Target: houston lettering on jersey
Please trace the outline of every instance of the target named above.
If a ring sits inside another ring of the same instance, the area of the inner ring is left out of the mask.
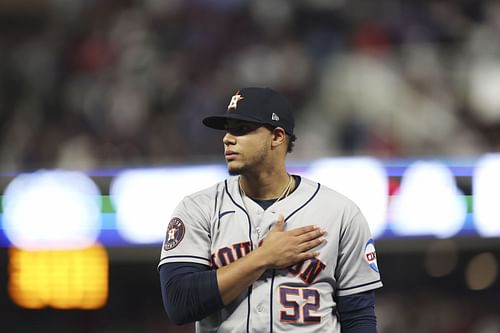
[[[288,272],[292,275],[297,276],[307,284],[309,285],[313,283],[320,273],[325,269],[326,265],[317,258],[313,258],[306,261],[301,262],[288,268]]]
[[[251,252],[251,243],[248,241],[237,243],[224,247],[221,248],[211,255],[212,268],[218,269],[219,268],[227,265]],[[288,268],[288,273],[299,278],[307,284],[309,285],[313,283],[321,272],[325,269],[326,265],[317,258],[313,258],[299,263]]]
[[[216,269],[225,266],[234,261],[246,255],[251,252],[251,244],[250,241],[248,241],[237,243],[221,248],[211,255],[211,259],[212,267]]]

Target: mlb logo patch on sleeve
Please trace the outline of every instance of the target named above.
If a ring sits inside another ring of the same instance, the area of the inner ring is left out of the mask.
[[[367,243],[365,247],[365,259],[370,266],[374,271],[379,272],[379,269],[377,263],[377,258],[373,239],[370,239]]]
[[[164,249],[167,251],[172,249],[176,247],[182,240],[184,236],[185,232],[185,228],[184,224],[180,218],[174,217],[169,223],[166,234],[166,239],[164,243]]]

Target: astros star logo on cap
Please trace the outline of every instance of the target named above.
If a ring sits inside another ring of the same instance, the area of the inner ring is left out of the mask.
[[[234,96],[232,96],[231,100],[228,106],[228,110],[232,108],[236,109],[237,108],[237,104],[239,101],[244,99],[244,97],[239,94],[239,90]]]

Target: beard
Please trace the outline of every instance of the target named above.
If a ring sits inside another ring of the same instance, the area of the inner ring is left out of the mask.
[[[233,176],[249,174],[258,171],[262,165],[263,161],[267,160],[270,153],[267,149],[267,147],[263,144],[260,150],[257,151],[256,154],[250,157],[245,155],[246,160],[235,161],[227,163],[227,168],[229,175]],[[244,156],[241,157],[244,159]]]
[[[234,167],[230,167],[228,164],[228,172],[230,176],[235,176],[244,174],[247,169],[245,166]]]

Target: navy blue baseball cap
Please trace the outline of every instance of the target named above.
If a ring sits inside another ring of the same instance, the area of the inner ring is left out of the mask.
[[[224,130],[227,120],[239,120],[277,127],[283,128],[287,134],[292,135],[294,130],[295,122],[289,102],[284,96],[269,88],[248,87],[238,91],[232,97],[225,113],[220,115],[209,116],[203,119],[203,124],[211,128]]]

